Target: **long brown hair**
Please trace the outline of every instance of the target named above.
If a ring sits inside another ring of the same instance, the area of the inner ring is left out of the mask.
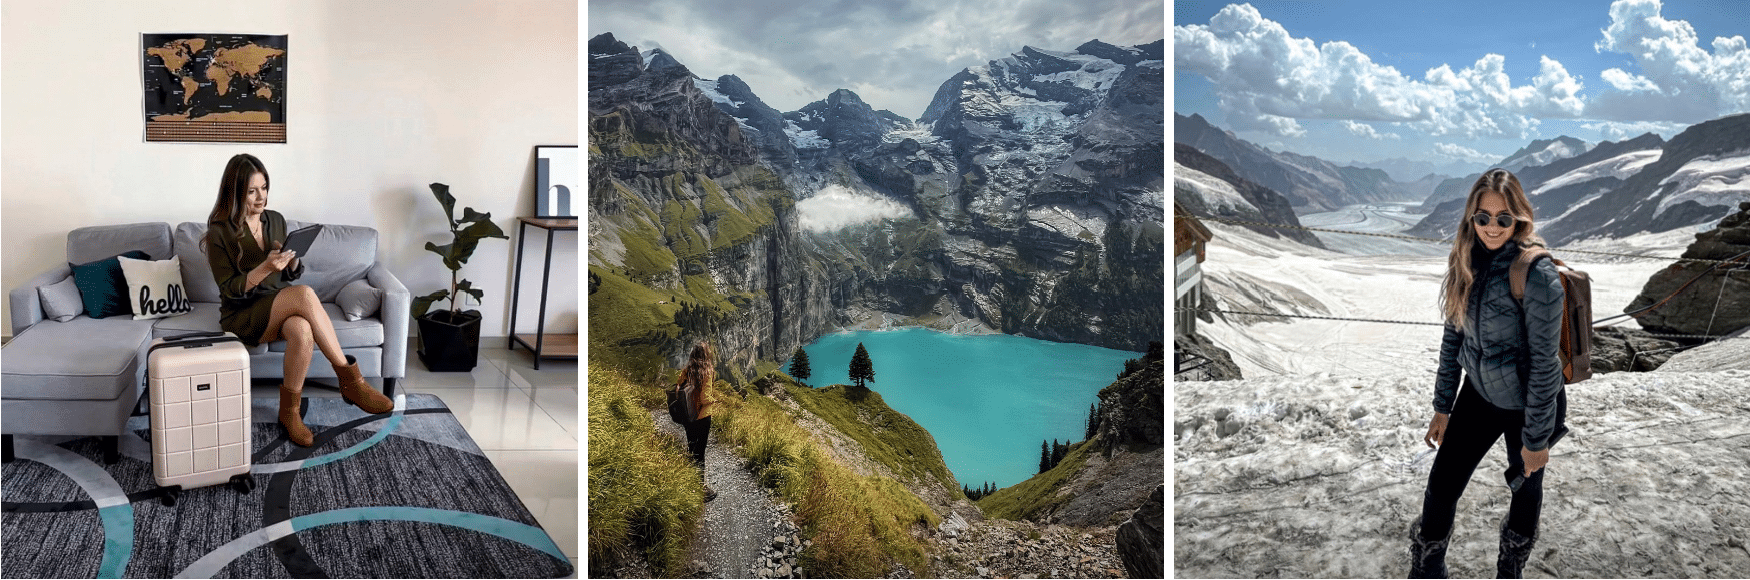
[[[714,349],[708,340],[700,343],[694,347],[687,363],[682,370],[678,383],[682,385],[691,384],[697,390],[702,391],[710,387],[715,378],[714,359]]]
[[[201,240],[201,248],[205,251],[206,241],[216,225],[224,225],[237,234],[231,242],[237,245],[236,255],[241,256],[241,236],[246,234],[244,199],[247,193],[249,181],[255,173],[260,173],[264,179],[264,188],[271,190],[271,178],[262,162],[253,155],[245,153],[233,156],[227,164],[223,173],[215,205],[207,218],[208,230]]]
[[[1479,242],[1470,220],[1479,210],[1481,198],[1490,193],[1500,194],[1504,198],[1508,211],[1515,219],[1515,227],[1510,239],[1522,248],[1528,245],[1543,245],[1543,240],[1535,234],[1534,211],[1517,178],[1508,170],[1496,168],[1485,172],[1471,188],[1449,256],[1447,269],[1440,294],[1443,315],[1447,323],[1464,329],[1466,323],[1467,300],[1474,278],[1471,265],[1472,248]]]

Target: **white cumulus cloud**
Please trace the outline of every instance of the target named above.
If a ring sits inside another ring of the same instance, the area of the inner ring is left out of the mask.
[[[1543,57],[1539,74],[1528,85],[1513,86],[1504,71],[1504,56],[1487,54],[1470,67],[1456,72],[1446,64],[1429,71],[1418,81],[1390,66],[1378,64],[1354,46],[1339,39],[1319,45],[1309,38],[1294,38],[1281,24],[1265,18],[1250,4],[1227,5],[1205,25],[1174,26],[1173,34],[1175,68],[1201,74],[1216,84],[1220,106],[1237,129],[1259,130],[1290,137],[1303,133],[1295,119],[1312,118],[1404,123],[1433,135],[1462,135],[1468,137],[1526,137],[1538,123],[1537,117],[1579,118],[1586,105],[1577,95],[1585,85],[1557,61]]]
[[[877,221],[881,219],[911,216],[910,210],[904,206],[891,200],[858,193],[839,185],[829,185],[807,199],[797,202],[796,206],[799,224],[804,230],[816,232],[832,231],[854,224]]]
[[[1471,148],[1449,143],[1438,142],[1434,144],[1435,153],[1463,160],[1482,163],[1492,163],[1500,159],[1500,156],[1486,154]]]
[[[1750,109],[1750,51],[1743,36],[1715,37],[1711,44],[1712,52],[1703,48],[1694,29],[1687,21],[1663,19],[1661,0],[1618,0],[1611,4],[1609,11],[1611,22],[1594,46],[1597,51],[1629,54],[1642,73],[1638,76],[1619,69],[1607,69],[1600,76],[1618,90],[1597,95],[1587,108],[1587,117],[1613,121],[1661,121],[1694,123]]]
[[[1657,91],[1659,87],[1650,80],[1644,77],[1630,73],[1617,68],[1602,70],[1601,77],[1614,88],[1621,91],[1641,91],[1646,90]]]
[[[1667,140],[1688,128],[1689,124],[1679,123],[1650,121],[1630,122],[1602,121],[1580,125],[1584,129],[1598,131],[1599,136],[1606,140],[1619,141],[1640,136],[1649,132],[1657,134]]]
[[[1371,139],[1379,139],[1377,140],[1392,139],[1394,140],[1401,139],[1400,135],[1393,133],[1380,133],[1372,125],[1345,120],[1342,123],[1345,128],[1355,135]]]

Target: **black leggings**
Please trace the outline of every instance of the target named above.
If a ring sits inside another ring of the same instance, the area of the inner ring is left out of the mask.
[[[688,441],[688,447],[694,461],[701,469],[702,474],[705,463],[705,452],[712,418],[708,416],[686,424],[685,429]]]
[[[1446,538],[1453,524],[1457,504],[1479,463],[1500,436],[1505,435],[1509,469],[1502,482],[1504,488],[1513,474],[1521,473],[1524,467],[1521,436],[1524,423],[1523,410],[1503,410],[1487,402],[1466,383],[1461,388],[1429,477],[1422,512],[1423,537],[1429,539]],[[1513,493],[1508,515],[1508,527],[1523,537],[1535,537],[1543,496],[1541,484],[1545,470],[1541,469],[1527,478],[1518,491]]]

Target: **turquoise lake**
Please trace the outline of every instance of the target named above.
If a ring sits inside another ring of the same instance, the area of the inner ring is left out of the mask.
[[[1127,359],[1140,358],[1142,353],[1004,335],[960,336],[921,328],[848,332],[826,335],[805,348],[813,374],[805,382],[815,387],[849,383],[848,366],[859,342],[869,352],[876,380],[866,384],[890,405],[930,431],[957,481],[969,488],[991,480],[1001,488],[1019,483],[1037,474],[1042,440],[1079,441],[1084,438],[1089,407],[1097,401],[1097,392],[1114,381]]]

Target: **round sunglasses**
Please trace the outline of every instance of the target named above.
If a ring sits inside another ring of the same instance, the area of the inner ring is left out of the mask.
[[[1516,220],[1515,216],[1507,212],[1503,212],[1492,216],[1485,212],[1480,211],[1471,217],[1471,222],[1478,227],[1486,227],[1493,220],[1498,227],[1506,228],[1511,227]]]

